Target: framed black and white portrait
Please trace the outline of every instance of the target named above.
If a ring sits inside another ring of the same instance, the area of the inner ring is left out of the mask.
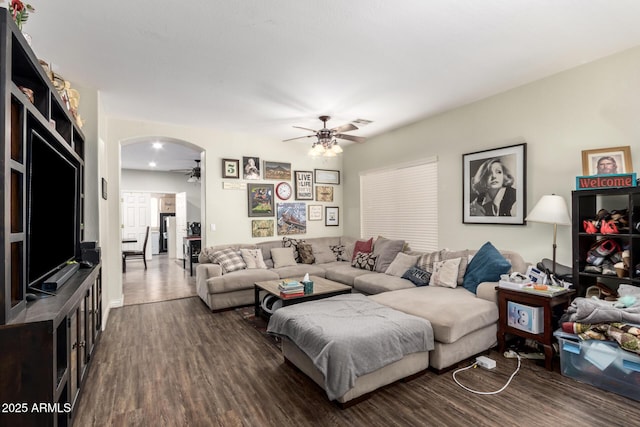
[[[516,145],[470,153],[463,155],[463,223],[523,225],[526,211],[526,142]]]

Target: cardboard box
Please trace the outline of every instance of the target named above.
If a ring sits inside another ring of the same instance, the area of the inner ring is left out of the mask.
[[[544,330],[544,307],[533,307],[509,301],[508,300],[507,309],[508,316],[507,325],[533,334],[541,334]]]

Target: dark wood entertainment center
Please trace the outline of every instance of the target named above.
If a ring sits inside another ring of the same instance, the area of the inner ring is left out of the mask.
[[[75,197],[67,196],[73,205],[74,219],[69,226],[75,237],[66,242],[71,256],[80,259],[80,243],[83,239],[84,191],[84,137],[62,99],[7,10],[0,7],[0,93],[2,105],[0,111],[2,181],[3,227],[1,250],[4,261],[0,266],[3,281],[0,292],[0,425],[66,426],[72,424],[73,416],[96,344],[99,340],[102,324],[102,277],[100,264],[80,269],[52,295],[40,294],[33,300],[26,298],[32,291],[28,284],[35,284],[28,260],[38,241],[40,254],[45,249],[55,255],[57,242],[51,239],[49,248],[43,248],[43,238],[30,237],[33,223],[29,208],[35,206],[31,190],[36,162],[31,163],[30,139],[35,133],[58,155],[70,164]],[[56,207],[51,205],[51,227],[56,227]]]

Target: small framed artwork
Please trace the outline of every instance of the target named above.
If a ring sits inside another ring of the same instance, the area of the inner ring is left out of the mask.
[[[248,217],[267,217],[274,216],[275,212],[274,207],[274,184],[247,184],[248,204]]]
[[[325,226],[338,226],[339,224],[339,207],[325,207]]]
[[[240,177],[239,160],[235,159],[222,159],[222,178],[226,178],[239,179]]]
[[[321,221],[323,217],[323,206],[321,205],[308,205],[308,211],[309,209],[308,218],[311,221]]]
[[[268,161],[264,161],[264,179],[282,180],[289,181],[291,180],[291,163],[276,162]]]
[[[299,203],[296,202],[292,203],[277,203],[277,234],[281,235],[302,234],[306,234],[306,210],[305,203]]]
[[[316,201],[327,202],[333,202],[333,187],[331,186],[317,186],[315,187],[316,191]]]
[[[243,157],[243,178],[246,180],[260,180],[260,161],[258,157]]]
[[[315,181],[316,184],[327,184],[340,185],[340,171],[334,170],[314,169]]]
[[[295,200],[313,200],[314,197],[313,192],[313,175],[311,171],[294,171],[295,182],[294,180],[295,188]]]
[[[252,220],[252,237],[274,237],[274,222],[273,218],[268,220]]]
[[[611,147],[598,149],[586,150],[582,150],[582,161],[583,175],[600,175],[611,174],[632,173],[633,171],[630,146],[623,146],[619,147]]]
[[[462,155],[463,163],[463,223],[524,225],[526,206],[526,143],[466,154]]]
[[[105,200],[107,200],[107,182],[105,178],[102,178],[101,181],[101,186],[102,198]]]

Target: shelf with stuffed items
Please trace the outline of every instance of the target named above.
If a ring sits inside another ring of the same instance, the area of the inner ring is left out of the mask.
[[[573,222],[572,226],[574,283],[578,292],[578,296],[585,296],[586,289],[597,284],[606,285],[614,291],[622,283],[640,286],[640,187],[591,190],[579,190],[572,193]]]

